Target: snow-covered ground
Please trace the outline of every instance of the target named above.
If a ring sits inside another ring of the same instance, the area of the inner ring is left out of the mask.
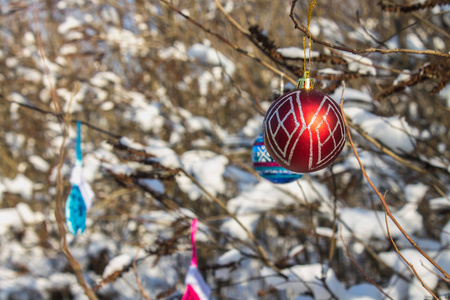
[[[72,119],[87,122],[83,127],[83,176],[93,189],[95,197],[87,215],[85,232],[81,235],[66,234],[69,250],[80,264],[84,278],[100,299],[144,299],[141,288],[153,299],[180,299],[184,290],[184,279],[190,260],[189,223],[195,217],[200,221],[197,237],[200,270],[212,291],[211,299],[387,299],[432,299],[424,284],[443,300],[450,295],[450,289],[441,272],[418,252],[391,221],[387,222],[389,231],[403,255],[423,281],[423,285],[394,249],[389,239],[383,206],[363,177],[351,148],[347,145],[332,167],[305,176],[293,183],[277,185],[260,178],[252,168],[250,151],[254,140],[260,133],[263,116],[260,110],[268,108],[271,89],[280,87],[280,77],[247,59],[185,20],[158,1],[139,3],[133,1],[117,2],[60,0],[53,8],[43,3],[27,6],[20,2],[0,1],[0,106],[1,118],[0,199],[0,299],[88,299],[61,249],[61,239],[55,215],[59,165],[62,179],[63,202],[70,192],[70,175],[75,163],[76,125],[68,120],[66,128],[53,114],[55,101]],[[390,58],[356,55],[339,51],[332,54],[341,59],[343,65],[324,64],[316,67],[325,87],[332,83],[330,77],[351,73],[362,82],[350,82],[343,95],[345,114],[355,125],[383,146],[380,150],[352,129],[362,162],[373,182],[386,197],[389,206],[399,223],[421,248],[446,272],[450,272],[450,175],[448,143],[443,137],[448,133],[445,117],[449,106],[448,87],[426,102],[442,104],[441,111],[431,105],[421,111],[421,103],[405,103],[405,97],[412,97],[409,87],[389,103],[373,100],[385,75],[391,76],[393,86],[411,78],[411,71],[389,71]],[[321,17],[312,21],[311,32],[333,42],[354,41],[368,43],[382,20],[366,18],[366,28],[342,30],[332,19]],[[195,0],[188,7],[178,1],[184,13],[208,24],[221,15],[213,1],[201,8]],[[286,40],[276,52],[289,62],[304,58],[304,52],[296,40]],[[262,14],[268,11],[237,1],[221,1],[229,13],[255,9]],[[242,37],[231,35],[232,25],[210,27],[242,45]],[[418,34],[409,33],[407,41],[417,49],[426,47]],[[318,47],[311,52],[313,60],[331,51]],[[343,90],[341,86],[329,95],[338,102]],[[279,32],[293,29],[286,14],[287,30],[281,22]],[[242,52],[258,53],[250,42]],[[39,31],[45,47],[40,49],[35,28]],[[425,119],[433,108],[437,116],[435,120]],[[388,155],[389,151],[405,159],[403,163]],[[60,166],[60,146],[67,150]],[[391,49],[398,47],[393,37],[387,44]],[[423,173],[409,168],[408,163],[424,169]],[[444,18],[432,22],[450,22]],[[360,273],[354,262],[366,273]]]

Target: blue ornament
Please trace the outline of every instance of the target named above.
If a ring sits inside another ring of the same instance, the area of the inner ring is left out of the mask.
[[[282,167],[271,158],[264,144],[262,132],[256,139],[253,145],[252,150],[252,160],[254,168],[260,176],[273,183],[280,184],[289,183],[301,178],[303,174],[290,171]]]
[[[71,192],[67,199],[65,208],[66,218],[67,225],[70,232],[75,236],[79,230],[81,234],[85,231],[86,211],[86,205],[81,194],[80,190],[76,184],[72,188]]]

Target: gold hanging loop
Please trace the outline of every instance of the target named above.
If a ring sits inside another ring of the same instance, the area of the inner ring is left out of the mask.
[[[311,21],[312,11],[317,2],[316,0],[310,0],[307,22],[307,34],[309,37],[309,51],[308,55],[309,63],[308,70],[306,67],[306,62],[307,58],[306,51],[306,35],[303,36],[304,64],[304,72],[303,77],[299,79],[297,87],[297,89],[312,90],[314,87],[314,81],[311,77],[310,79],[311,61],[311,54],[312,42],[311,35],[309,31]]]

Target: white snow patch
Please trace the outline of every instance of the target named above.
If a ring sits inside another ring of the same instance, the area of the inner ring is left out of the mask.
[[[82,26],[82,24],[78,19],[73,16],[67,16],[63,24],[62,22],[58,27],[58,32],[63,36],[64,36],[71,30]]]
[[[74,54],[78,53],[78,49],[76,45],[71,43],[70,44],[66,44],[62,46],[59,50],[59,54],[63,56],[68,55]]]
[[[288,256],[291,257],[295,257],[300,253],[302,253],[305,249],[306,248],[305,245],[299,245],[294,247],[289,251],[289,252]]]
[[[163,184],[162,184],[160,180],[154,179],[139,179],[139,182],[144,185],[151,190],[152,190],[158,193],[163,194],[165,193],[165,189]]]
[[[120,255],[115,257],[109,261],[104,270],[102,277],[106,278],[110,276],[116,272],[122,271],[123,270],[131,265],[133,261],[133,257],[131,255],[127,254],[122,254]]]
[[[385,213],[381,211],[374,211],[369,209],[359,208],[342,208],[339,213],[341,221],[347,225],[342,228],[344,237],[350,237],[351,234],[346,227],[348,226],[356,236],[365,241],[369,241],[371,239],[378,239],[383,240],[387,238],[387,232],[385,220]],[[393,214],[402,227],[410,234],[421,231],[423,226],[422,221],[422,216],[417,211],[417,204],[407,203],[399,210]],[[388,217],[389,230],[393,238],[403,238],[402,233]]]
[[[95,74],[95,76],[90,79],[90,83],[95,86],[98,87],[103,88],[107,87],[110,83],[119,85],[122,83],[122,79],[114,73],[109,71],[104,71],[106,72],[99,72]]]
[[[18,77],[22,77],[23,79],[31,82],[35,84],[40,83],[42,79],[42,74],[40,71],[33,69],[21,66],[19,66],[15,68],[16,73]]]
[[[325,69],[319,69],[318,72],[320,74],[339,75],[342,75],[343,73],[343,71],[337,70],[330,68],[323,68]]]
[[[286,58],[295,59],[302,59],[305,57],[304,54],[305,54],[304,50],[298,47],[284,47],[286,48],[281,48],[277,49],[277,52],[282,56]],[[316,51],[311,51],[311,58],[318,57],[320,53]],[[306,57],[308,58],[309,56],[309,48],[307,48],[306,51]]]
[[[103,111],[111,111],[115,106],[114,102],[110,101],[105,101],[107,102],[103,102],[100,106],[100,109]]]
[[[146,152],[151,153],[151,154],[156,156],[159,162],[163,165],[167,167],[175,168],[179,168],[181,166],[179,157],[178,156],[174,150],[164,145],[160,145],[156,144],[153,140],[148,143],[152,146],[149,146],[145,148]]]
[[[115,164],[103,163],[102,165],[106,168],[112,172],[116,174],[121,174],[129,176],[133,174],[134,173],[134,169],[127,165],[123,164]]]
[[[241,240],[245,240],[249,239],[249,237],[245,230],[242,228],[237,221],[233,219],[229,219],[221,225],[221,231],[226,233],[233,237]],[[236,216],[239,221],[248,231],[253,232],[260,217],[260,214],[248,214],[244,215]]]
[[[425,195],[429,187],[421,183],[416,183],[418,184],[410,184],[405,187],[405,196],[408,202],[413,203],[418,203]]]
[[[372,60],[370,58],[355,54],[345,52],[341,52],[342,58],[346,61],[348,65],[349,71],[353,72],[357,72],[361,74],[366,75],[376,76],[376,69],[373,64]]]
[[[30,31],[26,31],[23,37],[23,43],[28,46],[35,46],[36,44],[35,34]]]
[[[425,259],[416,249],[405,249],[400,251],[405,258],[405,259],[413,265],[418,274],[431,290],[435,289],[438,283],[438,276],[436,275],[437,269],[434,268],[432,264]],[[414,275],[411,284],[407,284],[402,280],[397,278],[397,276],[393,276],[389,284],[389,287],[386,289],[394,299],[399,299],[401,294],[402,296],[407,295],[407,299],[423,300],[425,296],[429,296],[428,292],[422,285],[418,279]],[[395,250],[390,252],[384,252],[379,254],[380,258],[388,265],[398,272],[408,276],[412,273],[409,268]],[[432,257],[435,255],[429,251],[428,254]],[[397,292],[400,295],[396,295]]]
[[[427,49],[417,34],[413,33],[408,33],[406,36],[406,41],[407,47],[408,49],[419,50],[425,50]]]
[[[262,132],[262,128],[263,116],[259,115],[257,115],[252,118],[247,120],[247,121],[246,125],[242,128],[239,134],[240,134],[246,137],[251,137],[254,139]]]
[[[16,209],[14,208],[6,208],[0,210],[0,233],[3,234],[7,232],[8,231],[8,227],[18,227],[22,225],[22,223],[18,213]]]
[[[418,135],[418,130],[408,124],[404,118],[395,116],[383,118],[375,115],[356,107],[349,107],[345,109],[345,114],[350,117],[353,122],[358,125],[368,134],[372,137],[378,140],[393,150],[402,153],[409,153],[413,151],[415,146],[414,137]]]
[[[119,142],[123,145],[131,148],[137,150],[144,150],[144,145],[141,144],[136,142],[130,138],[124,136],[120,138]]]
[[[321,279],[325,275],[325,281],[328,287],[338,299],[343,300],[348,298],[347,292],[343,285],[339,282],[333,270],[329,269],[324,272],[323,271],[324,266],[320,264],[311,264],[309,265],[297,265],[290,268],[282,270],[283,274],[289,278],[286,282],[282,277],[275,276],[275,272],[267,267],[263,268],[261,273],[268,285],[272,285],[279,290],[291,290],[298,294],[305,294],[312,292],[314,299],[328,299],[332,297],[325,287]],[[266,277],[271,275],[275,277]]]
[[[450,107],[450,85],[448,84],[439,92],[438,96],[445,100],[446,100],[446,106],[449,107]]]
[[[182,165],[187,172],[193,175],[206,190],[215,196],[218,194],[225,192],[225,184],[223,176],[225,171],[225,167],[228,163],[228,159],[224,156],[215,153],[210,151],[196,150],[186,151],[181,157],[180,156]],[[183,175],[176,178],[179,186],[184,192],[188,194],[191,200],[197,200],[203,193],[187,176]]]
[[[306,203],[312,203],[321,200],[323,198],[327,199],[327,194],[319,195],[313,190],[322,190],[325,188],[313,182],[314,188],[308,180],[302,178],[296,182],[280,185],[275,185],[267,181],[261,181],[256,185],[240,194],[236,198],[230,199],[227,205],[228,209],[236,214],[241,215],[252,213],[258,213],[267,211],[272,209],[294,204],[299,202]],[[305,195],[307,195],[307,199],[303,199],[303,194],[299,187],[300,183]]]
[[[348,300],[380,300],[385,299],[385,297],[374,285],[366,283],[351,286],[348,290]]]
[[[102,8],[101,13],[102,20],[105,22],[113,24],[117,26],[119,26],[120,22],[120,17],[116,9],[112,6],[108,5],[104,5]]]
[[[45,160],[41,157],[37,155],[32,155],[28,157],[28,158],[31,164],[38,170],[45,173],[46,172],[49,170],[50,166],[50,164]]]
[[[42,221],[44,218],[42,214],[33,212],[29,206],[25,203],[18,203],[15,208],[10,208],[0,209],[0,234],[3,234],[9,230],[9,227],[23,227],[23,225],[31,225]]]
[[[148,54],[149,49],[146,45],[144,37],[137,36],[131,31],[112,26],[107,28],[105,37],[102,33],[101,37],[106,39],[109,42],[117,44],[120,48],[120,52],[123,54],[128,54],[132,56],[144,56]]]
[[[223,265],[235,262],[239,262],[239,261],[242,257],[242,256],[239,250],[235,249],[231,249],[222,255],[218,258],[218,264]]]
[[[450,246],[450,221],[448,221],[446,225],[443,227],[440,235],[440,239],[443,246]]]
[[[312,34],[313,30],[313,29],[320,31],[326,38],[328,40],[334,41],[340,43],[344,43],[345,39],[342,33],[344,32],[344,31],[340,25],[339,25],[332,19],[320,17],[312,20],[310,30]]]
[[[20,218],[23,224],[27,225],[36,223],[43,220],[43,216],[39,213],[37,213],[33,212],[29,206],[25,203],[18,203],[15,208],[16,208],[18,215]]]
[[[159,132],[164,124],[164,119],[161,115],[161,104],[158,102],[151,102],[147,100],[143,94],[136,92],[127,92],[132,99],[131,107],[132,114],[131,119],[139,124],[144,131],[149,131],[151,130],[157,133]]]
[[[158,52],[158,56],[163,59],[175,59],[183,61],[186,61],[188,58],[185,45],[181,42],[180,41],[176,41],[173,46],[163,49],[159,50]]]
[[[203,64],[211,66],[222,66],[227,74],[233,75],[236,69],[235,64],[219,51],[207,45],[197,43],[193,45],[187,50],[187,56]]]
[[[433,210],[443,210],[450,209],[450,195],[447,195],[447,197],[443,197],[431,199],[429,202],[430,208]]]
[[[8,192],[21,195],[24,199],[29,200],[31,200],[32,195],[33,191],[33,182],[23,174],[19,174],[13,179],[5,178],[4,181],[5,191]]]
[[[407,81],[411,79],[411,74],[409,70],[403,70],[403,72],[399,74],[395,80],[394,79],[393,85],[397,85],[401,82]]]
[[[373,103],[373,97],[366,93],[352,88],[346,87],[344,91],[343,100],[344,98],[344,105],[346,100],[355,100],[364,102]],[[330,94],[330,97],[334,100],[339,104],[341,100],[343,87],[340,87],[335,90],[333,94]]]

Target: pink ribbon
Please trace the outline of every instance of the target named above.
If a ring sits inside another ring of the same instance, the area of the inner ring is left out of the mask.
[[[191,223],[191,233],[192,255],[191,264],[185,279],[186,290],[183,296],[182,300],[208,300],[211,292],[211,290],[206,283],[203,278],[197,266],[197,257],[195,237],[198,227],[198,219],[193,219]]]
[[[195,236],[196,233],[198,228],[198,219],[194,219],[191,223],[191,237],[192,253],[191,266],[197,266],[197,258]]]

